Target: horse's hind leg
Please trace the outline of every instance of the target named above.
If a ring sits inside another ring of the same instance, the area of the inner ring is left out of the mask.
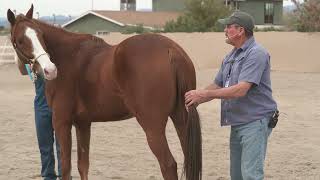
[[[75,124],[76,134],[77,140],[77,144],[78,164],[78,170],[81,177],[81,180],[88,180],[89,159],[89,155],[90,137],[91,123],[81,123],[81,122]]]
[[[167,140],[165,134],[165,129],[167,121],[166,117],[161,118],[153,116],[152,118],[141,118],[137,117],[138,121],[146,133],[147,141],[151,150],[158,160],[164,180],[176,180],[178,179],[177,172],[177,164],[172,155],[169,148]]]
[[[185,147],[187,146],[185,146],[186,140],[186,125],[187,121],[186,123],[182,118],[179,118],[177,113],[176,112],[171,115],[170,116],[177,132],[177,134],[179,138],[180,142],[184,155],[185,157],[186,155],[186,151]]]

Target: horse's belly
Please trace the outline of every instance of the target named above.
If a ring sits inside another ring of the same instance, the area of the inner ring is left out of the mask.
[[[129,111],[124,104],[124,103],[114,96],[106,97],[102,97],[98,98],[98,96],[94,96],[96,97],[89,97],[82,100],[82,103],[77,103],[79,104],[77,110],[77,119],[81,120],[82,119],[87,119],[92,122],[96,122],[115,121],[124,120],[132,117],[131,113]]]
[[[129,112],[121,111],[116,111],[110,112],[113,111],[107,108],[101,108],[100,110],[96,111],[94,111],[91,115],[91,121],[94,122],[99,122],[114,121],[118,121],[128,119],[132,117],[132,116]]]

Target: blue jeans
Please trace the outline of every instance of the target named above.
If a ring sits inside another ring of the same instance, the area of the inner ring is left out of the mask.
[[[55,140],[54,131],[52,123],[52,112],[48,106],[45,96],[44,89],[44,79],[39,78],[35,83],[36,91],[36,96],[34,101],[35,117],[35,121],[38,144],[41,156],[41,166],[42,164],[41,172],[41,176],[46,180],[56,180],[57,177],[61,176],[60,146]],[[54,145],[54,141],[56,145],[58,164],[58,176],[56,175],[55,168]]]
[[[269,128],[268,125],[269,120],[265,119],[254,121],[247,124],[235,126],[231,126],[230,145],[230,172],[231,180],[262,180],[264,177],[264,163],[266,152],[267,146],[267,142],[268,138],[272,131],[272,128]]]

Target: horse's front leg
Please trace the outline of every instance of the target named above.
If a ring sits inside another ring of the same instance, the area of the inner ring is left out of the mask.
[[[78,170],[81,177],[81,180],[88,180],[89,160],[89,153],[91,128],[91,122],[86,122],[88,121],[84,122],[76,122],[75,125],[77,141],[77,145],[78,163]]]
[[[53,110],[53,124],[56,135],[57,138],[60,145],[60,153],[62,173],[62,179],[65,180],[69,180],[71,176],[71,153],[72,141],[71,130],[72,126],[71,113],[66,113],[66,111],[57,110]]]

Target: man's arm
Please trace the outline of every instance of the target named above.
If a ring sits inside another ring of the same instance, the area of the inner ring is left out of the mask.
[[[252,85],[252,83],[248,82],[241,82],[237,84],[229,87],[212,90],[208,90],[205,92],[206,94],[205,96],[211,99],[228,99],[241,97],[245,96]]]
[[[214,83],[211,84],[205,88],[200,90],[194,90],[188,91],[185,95],[185,103],[187,107],[191,105],[192,104],[198,105],[205,102],[211,101],[214,98],[209,97],[208,94],[205,94],[209,91],[211,91],[215,90],[220,89],[222,88],[218,85]]]
[[[214,83],[212,84],[211,84],[205,88],[203,89],[207,90],[211,90],[220,89],[221,87]]]
[[[20,62],[22,61],[18,60],[18,68],[22,76],[23,75],[27,75],[28,73],[26,69],[25,64],[24,64]]]
[[[206,102],[210,101],[214,99],[227,99],[240,97],[245,96],[252,85],[252,83],[246,82],[241,82],[237,84],[229,87],[222,88],[215,84],[213,84],[209,86],[202,90],[192,90],[186,93],[185,96],[185,102],[187,107],[191,106],[193,104],[197,105]]]

